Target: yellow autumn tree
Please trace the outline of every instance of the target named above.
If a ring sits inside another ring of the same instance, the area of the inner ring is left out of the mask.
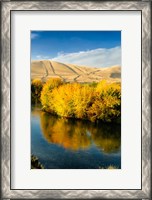
[[[95,96],[94,89],[95,88],[88,86],[90,85],[82,85],[77,91],[76,89],[74,93],[73,94],[73,103],[75,110],[74,108],[75,113],[75,117],[77,118],[88,119],[87,112],[91,105],[94,99],[94,94]]]
[[[63,117],[72,118],[76,118],[85,119],[93,121],[101,120],[106,122],[110,122],[115,121],[120,118],[121,112],[121,87],[120,83],[110,83],[106,81],[101,81],[100,83],[91,85],[92,84],[69,83],[63,83],[61,79],[50,79],[45,84],[41,93],[41,102],[44,110],[48,112],[56,114]]]
[[[67,117],[75,117],[74,114],[74,102],[73,104],[74,99],[74,95],[77,90],[80,90],[80,84],[74,83],[72,84],[68,83],[70,84],[65,84],[57,88],[54,88],[54,90],[52,92],[53,99],[52,100],[54,111],[55,111],[57,115]]]
[[[45,84],[43,87],[41,94],[40,100],[41,98],[41,103],[43,107],[44,110],[50,112],[48,111],[53,111],[52,108],[52,90],[57,87],[58,87],[63,84],[62,80],[59,78],[50,78]]]
[[[110,122],[116,119],[120,118],[121,112],[121,89],[120,84],[114,83],[109,83],[105,81],[102,81],[97,85],[96,90],[96,96],[95,100],[92,105],[88,111],[88,115],[91,120],[93,121],[100,120]]]

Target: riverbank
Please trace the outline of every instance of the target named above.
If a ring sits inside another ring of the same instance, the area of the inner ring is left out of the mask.
[[[44,167],[39,161],[37,157],[33,155],[31,155],[31,169],[44,169]]]

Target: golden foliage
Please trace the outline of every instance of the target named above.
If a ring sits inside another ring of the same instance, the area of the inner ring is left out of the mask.
[[[80,89],[81,86],[79,84],[75,83],[73,84],[65,84],[61,86],[58,88],[54,88],[53,92],[52,90],[53,102],[52,100],[53,107],[57,115],[67,117],[74,117],[74,95],[76,91]]]
[[[41,94],[41,98],[40,96],[42,107],[43,105],[43,109],[49,112],[53,112],[52,107],[52,90],[63,84],[62,80],[59,78],[50,78],[45,84],[43,87]]]
[[[64,85],[61,79],[49,79],[44,86],[41,95],[41,102],[43,106],[44,110],[53,113],[57,114],[57,115],[69,118],[74,118],[87,119],[92,121],[103,120],[101,121],[111,122],[120,118],[121,112],[121,88],[120,84],[116,83],[109,83],[106,81],[102,81],[96,85],[83,84],[75,83],[65,83]]]
[[[82,85],[80,89],[75,91],[73,95],[74,99],[75,116],[77,118],[88,119],[87,113],[93,100],[94,100],[95,95],[94,90],[94,88],[87,85],[83,86]]]
[[[96,96],[95,100],[92,105],[88,111],[89,118],[93,121],[100,120],[110,122],[116,118],[120,117],[121,113],[121,89],[120,84],[114,83],[108,83],[104,80],[99,83],[98,84],[96,88]]]

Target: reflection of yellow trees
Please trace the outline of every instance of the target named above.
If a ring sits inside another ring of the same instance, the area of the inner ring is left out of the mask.
[[[79,122],[73,123],[69,123],[69,120],[65,119],[48,116],[48,114],[42,113],[41,114],[41,124],[42,132],[44,136],[47,141],[53,143],[58,144],[64,147],[69,149],[76,150],[87,148],[90,146],[90,142],[91,142],[90,138],[88,138],[86,133],[86,129],[85,127],[81,127],[81,123]]]
[[[100,126],[95,124],[93,125],[92,123],[78,120],[72,120],[60,118],[41,112],[40,117],[41,127],[44,138],[50,143],[52,143],[60,145],[64,147],[65,148],[73,150],[85,149],[89,148],[92,142],[100,149],[105,152],[108,153],[114,152],[119,150],[120,146],[120,131],[116,129],[115,131],[114,128],[109,128],[109,126],[105,125],[98,127]]]
[[[112,127],[107,125],[103,125],[99,128],[95,127],[92,128],[91,126],[90,131],[92,134],[92,138],[95,144],[106,153],[108,153],[117,152],[120,148],[121,142],[120,129],[118,127],[113,125]]]

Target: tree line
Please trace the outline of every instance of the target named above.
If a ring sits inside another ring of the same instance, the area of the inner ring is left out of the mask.
[[[31,84],[31,99],[32,103],[38,102],[42,104],[42,109],[47,112],[63,117],[70,118],[84,119],[89,120],[94,122],[100,120],[106,122],[120,122],[121,114],[121,83],[111,83],[105,80],[98,83],[85,84],[79,83],[73,82],[75,83],[65,83],[59,78],[50,78],[45,84],[40,80],[33,80]]]

